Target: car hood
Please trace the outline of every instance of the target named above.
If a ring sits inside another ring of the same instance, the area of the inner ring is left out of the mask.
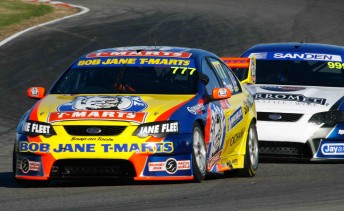
[[[337,110],[340,106],[343,100],[344,92],[344,88],[326,87],[304,86],[286,86],[278,85],[258,84],[253,85],[247,85],[246,87],[251,93],[254,96],[257,110],[257,112],[271,112],[300,113],[311,114],[330,110]]]
[[[135,123],[140,124],[146,122],[150,122],[160,120],[162,116],[166,119],[181,106],[195,97],[195,95],[142,95],[138,96],[118,95],[61,95],[51,94],[40,100],[32,109],[28,117],[28,120],[52,123],[55,125],[73,121],[115,121]]]

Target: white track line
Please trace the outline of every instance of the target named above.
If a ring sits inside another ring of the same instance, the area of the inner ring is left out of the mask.
[[[89,13],[89,9],[85,7],[77,5],[67,4],[72,7],[79,8],[80,10],[80,12],[72,15],[67,16],[44,23],[28,28],[13,35],[7,38],[0,42],[0,47],[12,40],[25,33],[32,30],[37,28],[43,26],[57,22],[65,19],[70,18],[87,13],[88,11]]]

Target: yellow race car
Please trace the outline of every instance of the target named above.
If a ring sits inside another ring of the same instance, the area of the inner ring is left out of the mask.
[[[207,172],[223,172],[227,175],[255,176],[258,165],[258,151],[256,126],[256,112],[253,97],[241,86],[239,81],[220,58],[205,50],[173,47],[164,47],[134,46],[99,50],[82,56],[65,71],[46,94],[44,87],[32,87],[28,89],[28,97],[40,99],[29,111],[24,114],[18,126],[13,155],[13,174],[18,183],[28,185],[45,184],[51,179],[104,177],[109,178],[127,178],[137,180],[193,180],[199,182],[205,178]]]

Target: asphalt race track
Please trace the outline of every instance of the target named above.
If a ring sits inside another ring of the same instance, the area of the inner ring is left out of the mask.
[[[161,210],[336,210],[344,210],[344,163],[323,164],[267,162],[260,164],[257,176],[253,178],[225,178],[221,175],[210,175],[208,179],[200,184],[185,182],[158,182],[132,183],[117,181],[59,181],[46,188],[26,188],[15,184],[12,178],[12,152],[16,126],[22,114],[36,102],[26,97],[26,89],[31,86],[42,86],[49,88],[58,75],[79,56],[90,51],[102,48],[133,45],[169,45],[202,48],[223,56],[238,56],[247,48],[257,43],[287,41],[313,42],[344,45],[344,1],[340,0],[221,0],[102,0],[64,0],[64,2],[81,5],[91,9],[88,13],[31,31],[0,47],[0,138],[0,210]]]

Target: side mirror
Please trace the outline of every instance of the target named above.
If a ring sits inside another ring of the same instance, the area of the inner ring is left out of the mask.
[[[27,91],[27,93],[28,97],[32,98],[39,99],[43,98],[45,95],[45,88],[41,87],[30,87]]]
[[[227,99],[231,97],[232,95],[232,93],[230,89],[228,88],[214,88],[212,91],[212,99],[214,100],[218,100]]]
[[[231,68],[236,75],[239,79],[241,84],[255,84],[256,82],[256,58],[253,56],[249,58],[221,58],[226,64],[229,68]]]

